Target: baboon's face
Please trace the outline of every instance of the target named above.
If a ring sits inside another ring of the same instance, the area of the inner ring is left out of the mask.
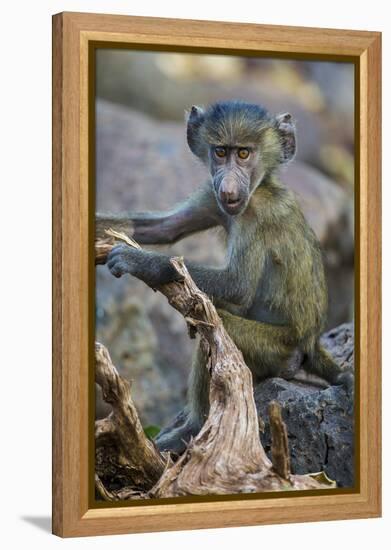
[[[232,146],[226,145],[211,145],[209,152],[210,170],[213,180],[214,189],[219,206],[227,215],[234,216],[240,214],[246,207],[252,192],[256,184],[255,181],[260,179],[260,156],[256,147],[252,144],[241,144]]]
[[[230,216],[238,215],[246,208],[252,193],[261,183],[266,174],[272,174],[280,165],[288,162],[294,158],[296,150],[296,135],[295,126],[290,114],[286,113],[273,117],[263,107],[239,101],[216,102],[205,110],[194,105],[188,114],[187,127],[187,141],[192,152],[207,165],[211,173],[217,201],[222,210]]]

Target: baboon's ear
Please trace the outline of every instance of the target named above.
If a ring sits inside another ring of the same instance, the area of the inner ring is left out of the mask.
[[[194,155],[204,160],[206,152],[206,146],[203,142],[200,136],[200,129],[205,119],[204,114],[204,110],[200,107],[196,106],[192,106],[191,110],[187,114],[187,141],[190,148]]]
[[[279,133],[281,145],[281,162],[286,163],[290,161],[294,158],[297,149],[296,138],[296,130],[295,123],[292,118],[292,115],[288,113],[278,114],[276,118],[277,129]]]

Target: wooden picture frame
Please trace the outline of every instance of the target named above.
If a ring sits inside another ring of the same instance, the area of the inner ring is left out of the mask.
[[[53,332],[53,532],[62,537],[237,526],[310,521],[378,517],[381,513],[381,377],[380,373],[381,315],[381,250],[381,163],[381,34],[376,32],[288,27],[73,13],[61,13],[53,17]],[[90,319],[94,280],[91,274],[91,260],[94,254],[93,244],[94,220],[89,208],[94,186],[89,157],[92,118],[89,103],[92,85],[89,78],[94,47],[107,42],[183,50],[190,47],[212,52],[235,51],[305,59],[337,59],[349,61],[355,64],[356,108],[356,227],[356,360],[360,366],[356,384],[359,482],[352,491],[262,498],[174,503],[167,505],[154,504],[134,507],[91,507],[90,454],[89,420],[91,416],[91,383],[89,371],[94,336]]]

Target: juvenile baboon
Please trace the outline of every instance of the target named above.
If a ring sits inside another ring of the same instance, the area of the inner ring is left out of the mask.
[[[172,243],[192,233],[220,225],[224,228],[227,238],[226,264],[221,268],[206,267],[185,261],[189,271],[196,284],[215,302],[226,329],[242,353],[256,380],[275,375],[283,376],[289,360],[298,349],[303,354],[305,369],[322,377],[332,384],[344,384],[351,390],[353,376],[343,372],[319,344],[319,337],[324,325],[327,306],[327,292],[320,248],[314,233],[307,223],[293,194],[278,179],[278,168],[293,159],[296,151],[296,129],[290,113],[273,116],[260,106],[237,101],[215,103],[206,110],[193,106],[187,118],[187,139],[190,149],[209,168],[210,178],[188,200],[166,213],[131,213],[115,216],[98,215],[98,225],[119,227],[132,221],[135,239],[142,244]],[[198,432],[208,412],[208,391],[209,379],[204,351],[199,346],[193,359],[188,392],[188,418],[184,425],[157,440],[159,448],[181,452],[184,440]],[[134,249],[120,244],[112,250],[108,258],[108,267],[114,276],[119,277],[126,273],[132,274],[153,288],[176,278],[176,274],[167,256],[158,252]]]

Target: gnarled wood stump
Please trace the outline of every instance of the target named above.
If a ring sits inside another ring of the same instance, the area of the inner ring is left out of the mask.
[[[101,498],[108,500],[135,498],[159,498],[188,495],[229,494],[287,490],[332,488],[336,485],[323,474],[296,475],[290,474],[288,440],[279,405],[275,402],[270,404],[269,411],[272,429],[272,462],[268,459],[259,439],[259,423],[254,398],[251,372],[245,364],[242,355],[226,332],[214,306],[206,295],[198,289],[180,258],[172,258],[172,263],[182,280],[163,285],[157,289],[166,296],[170,304],[182,314],[189,326],[191,332],[197,331],[208,352],[209,358],[208,367],[210,375],[210,413],[199,434],[190,442],[182,456],[174,464],[168,455],[160,453],[152,442],[144,434],[135,408],[131,399],[129,383],[120,376],[111,362],[109,354],[101,344],[96,345],[96,380],[102,388],[104,399],[112,405],[113,411],[108,418],[96,422],[96,489]],[[98,263],[104,263],[106,255],[114,242],[114,238],[125,240],[129,245],[133,245],[129,238],[111,234],[112,240],[99,241],[96,247]],[[104,480],[115,479],[118,487],[113,489],[106,486]]]

